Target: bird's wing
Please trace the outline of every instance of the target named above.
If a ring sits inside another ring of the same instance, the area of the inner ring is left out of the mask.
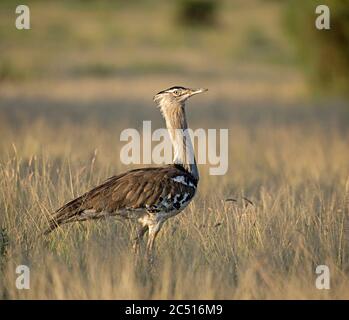
[[[79,197],[71,201],[56,211],[53,218],[55,224],[60,224],[75,220],[78,216],[87,211],[116,213],[121,212],[127,216],[127,212],[133,212],[139,209],[151,210],[157,208],[164,198],[170,195],[173,197],[180,192],[185,192],[188,188],[188,192],[193,196],[196,191],[187,184],[177,182],[173,179],[180,175],[187,175],[190,180],[190,175],[176,166],[170,165],[169,166],[137,169],[129,171],[117,176],[113,176],[100,185]]]

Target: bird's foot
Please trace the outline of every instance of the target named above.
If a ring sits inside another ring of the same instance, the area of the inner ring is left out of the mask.
[[[146,254],[145,259],[146,257],[146,262],[149,268],[152,269],[154,267],[155,263],[155,250],[152,249],[154,248],[147,248]]]
[[[151,255],[147,255],[147,261],[150,266],[153,266],[154,264],[155,259],[153,254]]]
[[[135,255],[138,255],[140,250],[140,244],[138,240],[136,239],[133,243],[132,248]]]
[[[153,271],[155,267],[155,263],[156,261],[154,255],[147,255],[146,258],[146,264],[149,271],[149,272],[153,272]]]

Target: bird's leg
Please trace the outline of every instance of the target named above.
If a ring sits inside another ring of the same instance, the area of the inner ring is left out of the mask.
[[[154,245],[156,237],[162,226],[163,222],[157,222],[157,223],[149,225],[149,232],[147,246],[147,256],[150,262],[152,263],[153,261]]]
[[[137,236],[134,238],[133,249],[136,255],[139,251],[139,249],[140,243],[144,235],[148,228],[148,226],[143,226],[142,224],[142,226],[137,228]]]

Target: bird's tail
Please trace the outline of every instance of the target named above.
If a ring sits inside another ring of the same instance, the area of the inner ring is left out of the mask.
[[[44,236],[46,236],[56,229],[60,224],[57,220],[53,219],[52,218],[49,222],[49,226],[43,233]]]
[[[48,228],[44,231],[43,235],[47,235],[53,231],[58,227],[63,224],[65,224],[71,222],[76,221],[78,214],[83,210],[82,206],[83,200],[82,196],[69,202],[59,209],[50,217],[49,224]]]

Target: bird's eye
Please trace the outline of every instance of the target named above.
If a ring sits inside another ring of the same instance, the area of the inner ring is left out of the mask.
[[[175,90],[174,89],[173,94],[177,96],[180,95],[181,91],[180,93],[180,90]]]

